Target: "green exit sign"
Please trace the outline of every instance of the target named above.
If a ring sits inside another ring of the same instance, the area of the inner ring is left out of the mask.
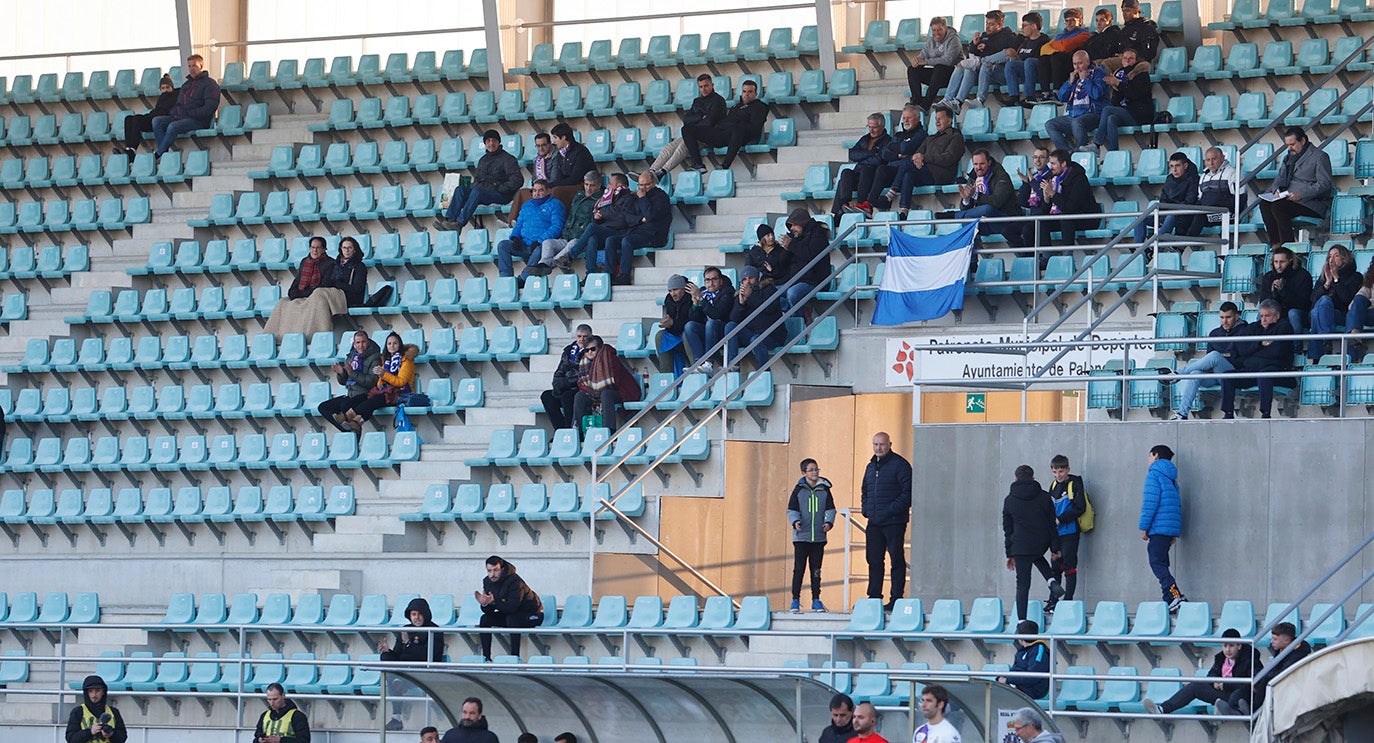
[[[986,412],[986,402],[984,393],[970,393],[966,395],[965,413],[977,413],[981,414]]]

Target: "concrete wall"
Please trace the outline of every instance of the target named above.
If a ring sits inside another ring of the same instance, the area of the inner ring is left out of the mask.
[[[1172,551],[1175,574],[1188,598],[1211,602],[1215,612],[1226,599],[1250,599],[1261,613],[1268,602],[1292,600],[1374,528],[1369,506],[1374,467],[1367,445],[1374,421],[1243,421],[1172,423],[1076,423],[922,426],[915,429],[912,553],[912,595],[930,600],[946,597],[1002,596],[1009,604],[1014,596],[1013,574],[1004,568],[1000,509],[1017,464],[1031,464],[1044,487],[1050,482],[1049,459],[1060,452],[1070,458],[1073,473],[1082,475],[1097,513],[1097,528],[1082,539],[1078,598],[1086,601],[1121,600],[1133,603],[1160,598],[1137,526],[1142,485],[1150,446],[1163,443],[1175,450],[1184,507],[1185,532]],[[1374,564],[1368,550],[1316,595],[1317,602],[1335,599]],[[1366,588],[1358,601],[1374,601],[1374,589]],[[1031,598],[1044,598],[1043,584],[1034,586]]]

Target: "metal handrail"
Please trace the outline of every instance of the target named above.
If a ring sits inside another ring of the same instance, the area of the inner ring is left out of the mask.
[[[231,41],[215,40],[209,44],[209,49],[214,52],[221,48],[230,48],[295,43],[306,43],[400,37],[427,36],[461,33],[480,32],[486,30],[486,26],[427,29],[410,31],[392,31],[381,33],[340,34],[325,36],[297,37]],[[498,28],[503,31],[514,27],[508,24],[499,24]]]
[[[180,48],[176,45],[167,45],[163,46],[126,48],[118,49],[64,51],[16,55],[0,55],[0,61],[14,61],[63,57],[97,56],[110,55],[123,55],[150,52],[175,51]]]

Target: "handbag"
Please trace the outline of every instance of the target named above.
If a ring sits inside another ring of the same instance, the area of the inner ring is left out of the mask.
[[[397,405],[400,398],[401,392],[400,388],[394,387],[390,385],[380,385],[372,388],[367,395],[370,397],[381,396],[389,406]]]
[[[399,404],[405,407],[429,407],[433,404],[430,397],[423,393],[410,393],[404,396],[399,400]]]

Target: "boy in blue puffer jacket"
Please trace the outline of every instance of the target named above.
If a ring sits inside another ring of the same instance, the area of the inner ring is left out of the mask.
[[[1156,445],[1149,452],[1150,465],[1144,482],[1141,512],[1138,527],[1141,531],[1142,540],[1147,542],[1147,551],[1151,568],[1160,584],[1163,600],[1168,603],[1170,612],[1177,612],[1182,603],[1187,601],[1170,570],[1169,550],[1174,541],[1181,536],[1182,524],[1181,496],[1177,482],[1177,468],[1172,461],[1173,452],[1167,445]]]

